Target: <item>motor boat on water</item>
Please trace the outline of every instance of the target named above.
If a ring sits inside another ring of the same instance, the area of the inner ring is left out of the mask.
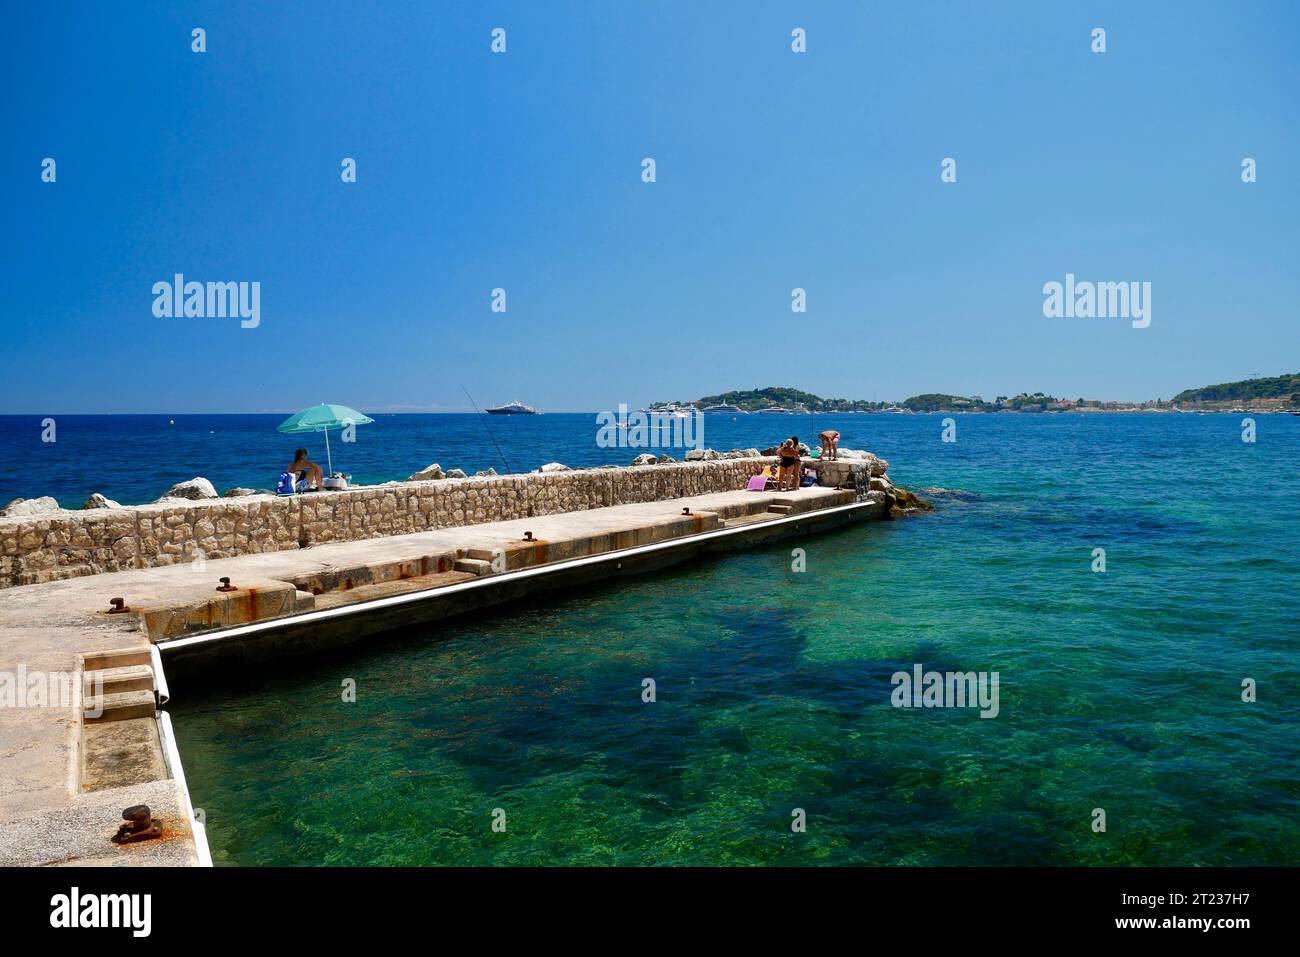
[[[502,406],[486,408],[487,413],[497,415],[533,415],[542,414],[539,410],[523,403],[518,400],[515,400]]]

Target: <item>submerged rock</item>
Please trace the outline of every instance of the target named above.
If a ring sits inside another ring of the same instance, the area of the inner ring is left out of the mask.
[[[980,500],[979,494],[965,490],[936,487],[923,487],[918,490],[933,498],[948,500],[966,503]]]
[[[210,481],[202,477],[197,477],[190,480],[176,484],[157,501],[161,502],[170,499],[200,500],[218,498],[218,494]]]
[[[440,479],[445,477],[442,469],[439,464],[433,463],[424,469],[412,474],[408,477],[407,481],[420,481]]]
[[[120,508],[122,507],[118,502],[108,499],[100,493],[94,493],[86,500],[81,509],[112,508]]]
[[[26,517],[56,512],[61,510],[57,500],[50,496],[44,496],[33,499],[16,498],[0,510],[0,516],[9,517]]]
[[[888,513],[890,518],[894,518],[924,510],[931,510],[935,507],[931,503],[909,491],[898,487],[892,487],[886,494],[886,501],[889,507]]]

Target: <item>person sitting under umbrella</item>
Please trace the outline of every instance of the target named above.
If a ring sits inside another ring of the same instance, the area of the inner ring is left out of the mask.
[[[355,441],[351,434],[353,426],[373,423],[374,420],[346,406],[323,403],[292,415],[277,427],[278,432],[290,434],[316,432],[324,432],[328,471],[331,482],[338,475],[333,470],[330,450],[329,429],[334,428],[344,430],[344,442]],[[315,484],[316,488],[323,490],[325,479],[321,468],[307,460],[306,449],[297,449],[295,462],[290,466],[289,472],[295,475],[300,471],[308,471],[307,479]],[[301,488],[295,481],[297,491],[305,491],[306,481]],[[345,483],[338,487],[347,487]]]
[[[294,488],[296,492],[303,492],[311,488],[322,489],[324,476],[322,468],[308,459],[308,451],[304,448],[298,448],[295,453],[295,459],[287,469],[290,474],[294,476]]]

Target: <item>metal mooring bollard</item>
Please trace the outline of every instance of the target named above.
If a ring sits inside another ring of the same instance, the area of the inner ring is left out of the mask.
[[[229,577],[220,577],[220,584],[216,590],[220,592],[231,592],[239,589],[232,585]]]
[[[682,511],[682,516],[690,516],[691,512],[689,507],[684,507]]]
[[[161,825],[152,820],[150,807],[142,804],[126,808],[122,813],[124,821],[112,839],[113,843],[120,844],[132,843],[161,837],[162,831]]]
[[[527,542],[531,542],[535,541],[532,531],[526,531],[523,540]]]
[[[117,614],[129,612],[130,608],[125,605],[123,598],[120,597],[110,598],[110,607],[108,614]]]

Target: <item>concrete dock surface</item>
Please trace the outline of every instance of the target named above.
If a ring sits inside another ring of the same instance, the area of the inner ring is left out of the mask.
[[[185,789],[169,763],[157,702],[156,657],[149,646],[260,622],[291,621],[313,612],[500,575],[503,585],[517,572],[604,554],[612,558],[657,544],[688,540],[721,530],[777,524],[793,528],[788,518],[834,510],[849,518],[878,517],[887,509],[883,492],[856,497],[852,490],[815,486],[782,493],[739,491],[616,506],[160,567],[107,573],[0,590],[0,674],[26,677],[26,704],[0,709],[0,864],[192,865],[200,862]],[[161,838],[119,845],[110,842],[126,807],[147,803],[162,831]],[[54,675],[76,691],[75,700],[33,700],[31,688]],[[109,611],[115,597],[128,611]],[[95,681],[102,690],[93,703]]]

